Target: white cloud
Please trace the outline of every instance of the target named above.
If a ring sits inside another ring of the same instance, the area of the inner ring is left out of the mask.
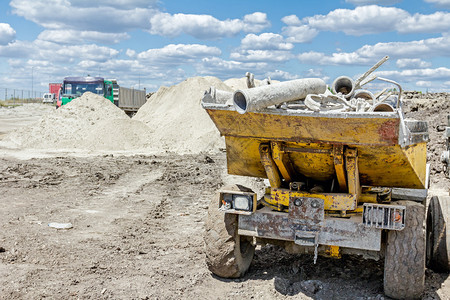
[[[132,49],[128,49],[127,48],[126,53],[127,56],[132,58],[136,56],[136,51]]]
[[[96,61],[88,60],[83,60],[78,63],[78,66],[82,67],[84,69],[88,69],[92,68],[100,66],[98,65],[100,64]]]
[[[13,13],[33,22],[48,29],[56,29],[66,30],[70,29],[82,31],[117,32],[126,32],[137,28],[148,29],[148,19],[156,10],[149,8],[132,7],[116,5],[105,5],[105,1],[98,3],[95,1],[91,1],[89,7],[81,6],[82,3],[75,1],[70,2],[67,0],[54,0],[50,2],[46,0],[11,0],[10,5],[13,9]],[[126,2],[122,1],[113,1],[113,3]]]
[[[47,60],[55,62],[61,62],[68,63],[76,61],[89,59],[97,61],[105,61],[118,55],[119,51],[114,49],[93,44],[81,45],[60,45],[50,42],[40,40],[36,40],[32,42],[24,41],[16,41],[4,46],[0,46],[0,56],[15,58],[28,58],[36,60]]]
[[[284,17],[280,20],[284,23],[289,26],[297,26],[302,25],[302,23],[299,18],[295,15],[289,15]]]
[[[450,13],[446,12],[437,12],[427,15],[417,13],[413,15],[402,9],[394,7],[386,7],[375,5],[367,5],[363,6],[358,6],[353,9],[336,9],[325,15],[316,15],[300,19],[294,15],[285,16],[281,19],[287,26],[283,27],[282,34],[287,37],[287,42],[300,43],[310,42],[321,31],[342,32],[348,35],[359,36],[394,31],[404,34],[419,33],[435,33],[450,32]],[[383,1],[352,1],[352,3],[366,4]]]
[[[436,12],[429,15],[415,14],[404,19],[400,19],[398,23],[395,27],[399,33],[431,33],[450,32],[450,13],[446,12]]]
[[[450,8],[450,0],[425,0],[425,2],[431,3],[439,7],[446,8]]]
[[[51,63],[47,60],[33,60],[31,59],[27,61],[27,65],[35,67],[47,67],[51,65]]]
[[[373,4],[386,5],[392,5],[400,2],[403,0],[345,0],[346,3],[350,3],[356,5],[369,5]]]
[[[312,17],[307,17],[302,20],[309,26],[318,30],[337,32],[340,31],[350,35],[360,36],[370,34],[391,31],[395,28],[399,20],[409,17],[409,13],[401,9],[393,7],[383,7],[375,5],[371,5],[367,6],[359,6],[352,10],[350,9],[337,9],[328,13],[327,15],[316,15]]]
[[[61,61],[77,59],[88,59],[98,61],[105,61],[112,58],[116,57],[118,55],[119,51],[111,48],[99,46],[94,44],[90,44],[88,45],[76,45],[61,47],[59,45],[55,51],[55,45],[51,48],[41,51],[41,55],[50,60],[55,60],[55,56]]]
[[[406,42],[400,42],[378,43],[374,45],[366,45],[353,52],[345,53],[346,52],[335,53],[328,55],[318,52],[307,52],[299,54],[298,58],[303,62],[319,65],[351,65],[353,64],[366,65],[374,63],[386,55],[390,56],[391,59],[401,59],[412,58],[410,59],[424,58],[428,59],[432,57],[441,56],[447,57],[450,56],[449,48],[450,50],[450,35],[437,38],[433,38],[422,40]]]
[[[150,18],[150,33],[170,37],[174,37],[184,33],[200,39],[215,39],[223,37],[229,37],[237,35],[240,31],[253,32],[257,32],[271,25],[267,18],[266,14],[257,12],[250,15],[246,15],[243,20],[239,19],[229,19],[222,21],[215,18],[209,15],[182,14],[182,13],[172,15],[168,13],[157,13]]]
[[[389,55],[395,58],[428,58],[439,55],[448,56],[450,55],[448,51],[450,44],[450,36],[445,36],[443,37],[426,39],[422,40],[406,42],[400,42],[378,43],[372,46],[367,45],[362,47],[355,52],[364,57],[369,57]]]
[[[39,48],[36,47],[35,43],[24,41],[15,41],[6,45],[0,45],[0,57],[17,58],[25,58],[33,56],[31,55],[36,55],[36,53],[39,53]]]
[[[0,45],[5,45],[11,42],[15,37],[16,33],[14,29],[7,23],[0,23]]]
[[[375,72],[375,75],[383,77],[391,78],[400,82],[407,82],[428,81],[432,81],[430,82],[441,80],[448,80],[450,77],[450,69],[445,67],[438,67],[440,68],[413,69],[398,71],[381,71]]]
[[[88,0],[68,0],[72,6],[77,7],[112,7],[122,9],[130,9],[139,7],[140,8],[145,8],[156,7],[157,3],[157,0],[94,0],[96,1]]]
[[[210,47],[205,45],[193,44],[188,45],[184,44],[170,44],[162,48],[154,49],[150,49],[141,53],[137,54],[137,58],[142,61],[151,62],[157,62],[160,64],[175,65],[188,63],[193,60],[200,59],[206,57],[211,57],[221,55],[221,50],[216,47]]]
[[[300,78],[300,76],[296,74],[292,74],[288,72],[282,70],[278,70],[278,69],[273,71],[267,72],[265,74],[266,77],[269,77],[274,80],[278,80],[282,81],[298,79]]]
[[[243,30],[243,31],[248,32],[259,32],[266,28],[270,27],[270,23],[267,17],[266,13],[258,12],[254,12],[256,13],[249,14],[244,16],[244,20],[243,21],[245,26]]]
[[[39,34],[38,39],[57,43],[68,44],[80,43],[91,42],[97,42],[107,44],[116,44],[131,37],[126,33],[106,33],[94,31],[88,31],[66,30],[45,30]]]
[[[201,62],[196,67],[197,71],[199,74],[230,78],[231,77],[240,77],[244,76],[245,72],[251,72],[255,74],[255,76],[260,75],[260,78],[264,76],[258,72],[261,70],[267,70],[269,64],[265,62],[242,62],[230,60],[224,60],[218,57],[214,57],[208,58],[202,58]]]
[[[431,63],[420,60],[422,59],[415,58],[411,58],[413,59],[398,59],[396,63],[397,67],[401,69],[409,69],[418,68],[416,69],[423,68],[429,68],[431,65]]]
[[[320,78],[324,76],[323,74],[323,70],[321,69],[309,69],[305,72],[305,76],[308,77],[315,77]]]
[[[263,33],[259,35],[251,34],[246,35],[241,41],[241,46],[237,49],[230,53],[230,57],[232,60],[250,62],[284,62],[294,57],[289,51],[295,46],[291,43],[287,43],[281,35],[273,33]]]
[[[252,61],[256,62],[260,61],[273,62],[281,62],[286,61],[294,57],[290,52],[277,50],[241,50],[243,51],[233,52],[230,54],[230,58],[239,61]]]
[[[417,86],[422,87],[430,87],[432,86],[432,82],[430,81],[417,81],[416,84]]]
[[[251,34],[246,35],[241,41],[241,49],[266,50],[290,50],[295,46],[291,43],[285,42],[283,36],[278,34],[272,33],[263,33],[259,35]]]
[[[310,42],[316,37],[319,32],[319,31],[307,25],[301,25],[299,26],[291,26],[283,27],[282,30],[282,34],[288,37],[287,40],[288,42],[297,43],[306,43]]]
[[[328,56],[323,53],[311,51],[309,52],[302,53],[298,55],[299,60],[304,63],[308,63],[318,65],[364,65],[368,64],[372,61],[371,58],[365,58],[360,56],[356,53],[334,53],[330,56]]]

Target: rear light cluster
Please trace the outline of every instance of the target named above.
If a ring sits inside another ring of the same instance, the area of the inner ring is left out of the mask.
[[[250,213],[256,211],[256,194],[251,192],[222,191],[220,198],[219,209],[229,213]]]
[[[373,227],[382,229],[393,230],[402,230],[405,226],[405,219],[406,207],[397,205],[386,205],[366,203],[365,202],[363,210],[363,224],[368,227]]]

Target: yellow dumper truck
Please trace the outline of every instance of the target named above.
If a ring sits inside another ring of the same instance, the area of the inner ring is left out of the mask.
[[[427,122],[404,119],[401,107],[401,86],[395,95],[374,95],[369,92],[361,93],[360,86],[347,77],[335,81],[330,91],[321,79],[310,78],[289,81],[236,91],[232,93],[211,88],[202,98],[202,105],[226,141],[227,166],[229,174],[266,178],[268,183],[265,194],[258,197],[251,189],[238,185],[225,187],[213,198],[208,211],[205,236],[207,264],[211,272],[221,277],[232,278],[242,277],[251,264],[256,244],[272,243],[283,246],[291,253],[311,253],[315,262],[321,254],[338,258],[343,254],[377,255],[385,260],[384,283],[385,294],[393,298],[406,299],[420,298],[424,289],[425,263],[437,269],[449,270],[449,243],[446,231],[449,197],[427,197],[429,174],[426,160]]]

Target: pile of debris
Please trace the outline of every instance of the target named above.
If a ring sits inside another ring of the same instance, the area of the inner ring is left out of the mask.
[[[239,88],[233,93],[221,90],[213,86],[206,91],[203,97],[203,103],[209,103],[233,105],[238,113],[244,113],[250,111],[257,111],[272,106],[279,109],[316,112],[392,112],[400,108],[400,102],[402,90],[401,86],[394,81],[376,76],[367,77],[388,60],[387,55],[355,81],[346,76],[340,76],[333,83],[329,89],[323,80],[316,78],[310,78],[294,80],[273,84],[269,78],[255,85],[253,74],[247,72],[247,88]],[[361,87],[376,79],[396,85],[395,89],[390,90],[386,88],[375,94]]]

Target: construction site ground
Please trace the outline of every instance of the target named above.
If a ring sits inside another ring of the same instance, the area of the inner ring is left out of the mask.
[[[357,256],[343,256],[341,260],[319,257],[315,266],[312,256],[287,254],[277,246],[259,246],[248,273],[242,279],[226,280],[212,275],[206,267],[204,247],[202,238],[207,207],[212,196],[224,184],[236,182],[260,185],[261,181],[249,182],[249,178],[236,178],[226,174],[226,158],[224,152],[192,154],[161,153],[141,154],[132,151],[120,154],[93,154],[17,151],[0,148],[0,299],[275,299],[389,299],[383,295],[383,261],[367,260]],[[424,299],[450,299],[450,280],[448,275],[427,270]],[[17,115],[0,115],[0,125],[8,124],[8,129],[0,133],[0,140],[11,130],[38,118],[41,110],[34,109]],[[449,181],[442,176],[442,168],[435,164],[432,168],[432,186],[445,188]],[[421,113],[421,118],[445,117],[441,107],[436,113],[431,110],[427,117],[420,100],[411,113]],[[73,227],[69,229],[50,228],[49,223],[65,224],[70,223]],[[438,153],[443,147],[443,140],[435,148]],[[429,130],[434,132],[438,125],[432,123]],[[434,160],[432,154],[435,149],[430,149],[429,160]],[[54,109],[47,105],[42,111]]]

